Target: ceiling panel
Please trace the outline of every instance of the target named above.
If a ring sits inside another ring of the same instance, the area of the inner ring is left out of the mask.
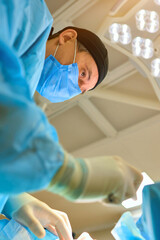
[[[103,20],[108,14],[110,10],[114,5],[117,1],[118,0],[99,0],[98,2],[91,7],[90,8],[89,10],[85,11],[79,16],[76,19],[76,16],[73,22],[75,26],[86,28],[94,32],[97,32],[100,25]]]
[[[158,115],[158,111],[151,110],[139,107],[137,107],[122,103],[110,101],[92,97],[90,100],[98,109],[109,121],[116,129],[118,131],[120,131],[124,129],[132,126],[146,119],[156,115],[157,113]]]
[[[111,87],[109,88],[120,92],[125,92],[136,95],[137,96],[142,96],[157,100],[157,98],[153,89],[153,88],[148,79],[143,77],[140,73],[136,72],[136,73],[127,78],[122,81]]]
[[[123,63],[127,62],[128,58],[129,57],[127,57],[123,54],[119,52],[113,48],[107,45],[106,46],[108,52],[109,64],[109,71],[113,70],[114,69],[122,64],[125,64]]]
[[[134,133],[123,138],[122,143],[124,148],[127,148],[127,152],[128,150],[133,159],[131,163],[139,168],[141,171],[145,171],[153,180],[154,181],[160,181],[160,176],[159,172],[160,166],[160,149],[159,145],[160,141],[160,121],[159,121],[145,128],[142,127],[142,129],[136,132],[136,130]]]
[[[83,147],[93,142],[101,139],[105,137],[105,136],[96,126],[88,116],[84,113],[82,109],[77,106],[76,106],[71,109],[68,110],[62,114],[59,115],[50,120],[51,123],[57,130],[61,144],[70,152],[71,152],[81,147]]]
[[[45,0],[46,3],[52,15],[53,14],[54,14],[56,10],[57,10],[64,5],[67,1],[68,0],[57,0],[59,1],[51,0]]]
[[[136,125],[130,129],[125,130],[120,133],[114,138],[102,140],[87,147],[73,153],[74,156],[81,157],[91,157],[103,155],[117,155],[122,157],[126,161],[142,171],[144,171],[155,181],[160,181],[160,176],[159,172],[160,166],[160,149],[159,145],[160,139],[160,115],[157,116]]]

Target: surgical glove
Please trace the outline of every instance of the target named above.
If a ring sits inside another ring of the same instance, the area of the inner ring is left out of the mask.
[[[131,197],[135,197],[137,190],[142,180],[142,176],[140,172],[136,169],[130,165],[121,158],[117,156],[107,156],[90,158],[82,159],[74,159],[70,154],[65,153],[65,159],[63,165],[52,180],[49,186],[48,185],[48,190],[61,195],[70,200],[75,200],[80,202],[89,201],[102,201],[106,203],[110,202],[118,204],[124,200]]]
[[[67,215],[63,212],[52,209],[46,204],[28,194],[25,193],[17,196],[10,197],[6,203],[3,210],[3,214],[7,216],[8,218],[12,218],[16,220],[16,221],[29,228],[38,238],[42,238],[45,236],[45,232],[44,228],[48,229],[48,230],[54,234],[59,236],[60,240],[73,240],[72,235],[72,231],[70,223]]]

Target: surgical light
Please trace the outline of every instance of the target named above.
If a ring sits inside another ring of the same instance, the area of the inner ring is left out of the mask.
[[[159,15],[156,13],[158,12],[152,11],[149,12],[148,10],[148,20],[151,21],[158,21],[159,19]]]
[[[142,204],[142,193],[144,186],[151,184],[153,184],[154,183],[152,179],[144,172],[142,173],[143,177],[143,180],[138,190],[137,189],[136,197],[137,195],[137,200],[130,199],[132,198],[126,200],[122,202],[122,205],[126,208],[130,208],[138,206]]]
[[[139,11],[136,15],[136,23],[137,27],[140,31],[144,31],[145,29],[146,24],[147,12],[147,11],[143,9]]]
[[[117,23],[113,23],[109,28],[109,32],[112,33],[119,33],[120,31],[121,25]]]
[[[155,11],[151,11],[150,13],[149,11],[148,21],[146,25],[146,30],[151,33],[154,33],[158,31],[159,29],[159,16]]]
[[[160,0],[154,0],[154,2],[158,5],[160,5]]]
[[[121,44],[126,45],[130,43],[131,41],[131,35],[129,34],[122,34],[124,35],[120,35],[119,40],[119,41]]]
[[[158,31],[159,29],[159,14],[158,16],[157,12],[153,11],[150,11],[142,9],[136,14],[136,25],[138,30],[143,31],[147,31],[151,33],[154,33]]]
[[[132,44],[132,52],[134,56],[141,56],[141,48],[143,40],[141,37],[137,37],[133,39]]]
[[[154,77],[160,77],[160,58],[158,58],[154,59],[151,63],[151,72]]]
[[[121,33],[124,34],[129,34],[130,32],[130,27],[126,24],[122,24],[121,27]]]
[[[140,20],[142,21],[138,21],[136,25],[137,25],[137,27],[140,31],[144,31],[146,26],[146,24],[144,20]]]
[[[143,50],[142,48],[141,55],[144,59],[148,59],[152,58],[154,52],[152,48],[144,48]]]
[[[116,43],[117,42],[119,41],[119,34],[117,33],[113,33],[115,34],[111,33],[110,36],[111,41]]]
[[[108,26],[108,23],[110,23],[109,29],[107,33],[106,33],[104,37],[111,42],[117,43],[113,47],[118,50],[118,49],[127,56],[131,58],[137,67],[137,69],[142,75],[146,76],[150,79],[157,96],[160,96],[159,92],[160,92],[159,84],[160,82],[160,33],[159,35],[160,29],[160,0],[148,0],[145,4],[140,4],[141,1],[137,2],[131,11],[131,14],[127,14],[123,17],[117,17],[115,13],[112,12],[112,18],[110,17],[103,22]],[[128,0],[117,0],[119,4],[121,1],[120,7]],[[158,82],[158,85],[153,83],[154,81]],[[148,5],[148,1],[151,3]],[[135,57],[137,58],[133,58],[133,54]],[[151,71],[147,71],[148,68]],[[159,79],[152,79],[157,78]]]
[[[133,55],[138,56],[136,57],[140,57],[140,56],[144,58],[144,59],[148,59],[152,57],[154,52],[153,46],[153,42],[149,39],[144,39],[140,37],[137,37],[133,39],[132,44],[132,51]]]
[[[117,23],[113,23],[109,28],[110,38],[112,42],[118,42],[119,40],[119,35],[121,27],[121,25]]]
[[[124,45],[126,45],[130,43],[132,39],[130,27],[126,24],[122,24],[114,23],[109,27],[109,30],[110,38],[112,42],[118,43],[118,42]]]
[[[159,29],[159,22],[158,21],[155,21],[148,23],[146,27],[146,30],[151,33],[154,33],[158,31]]]
[[[143,39],[142,47],[141,56],[145,59],[150,59],[153,55],[154,51],[153,46],[153,42],[149,39]]]

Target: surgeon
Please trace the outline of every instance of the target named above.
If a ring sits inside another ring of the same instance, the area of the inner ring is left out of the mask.
[[[41,77],[39,81],[37,86],[37,90],[40,94],[48,99],[52,102],[61,102],[69,99],[81,93],[83,93],[93,89],[99,84],[100,84],[106,75],[108,70],[108,58],[107,51],[100,39],[96,35],[91,32],[87,30],[74,27],[67,27],[57,33],[50,36],[47,42],[46,47],[46,52],[45,56],[46,58]]]
[[[106,76],[108,67],[107,58],[107,52],[104,46],[98,37],[89,31],[77,28],[70,27],[61,31],[56,35],[51,36],[47,42],[53,20],[43,0],[36,0],[32,1],[10,0],[6,1],[0,0],[0,195],[0,209],[2,213],[9,217],[13,217],[17,221],[30,228],[33,233],[39,237],[44,237],[44,227],[56,231],[61,239],[72,239],[71,232],[71,227],[68,218],[65,214],[52,209],[48,206],[24,192],[31,192],[43,189],[59,194],[72,201],[80,201],[84,200],[120,203],[125,199],[134,196],[137,189],[142,179],[141,173],[119,157],[115,156],[107,156],[88,159],[81,158],[77,159],[72,156],[63,149],[58,142],[56,130],[49,123],[44,114],[36,105],[33,100],[33,94],[37,88],[40,94],[53,102],[58,102],[66,100],[76,95],[95,88]]]

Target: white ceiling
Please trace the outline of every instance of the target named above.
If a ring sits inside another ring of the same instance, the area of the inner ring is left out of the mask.
[[[63,103],[53,104],[36,94],[35,98],[37,102],[44,110],[50,122],[56,127],[61,144],[70,152],[75,156],[87,157],[91,156],[117,154],[123,157],[124,159],[140,169],[147,172],[153,180],[160,180],[159,174],[160,162],[160,149],[159,145],[160,139],[160,105],[157,94],[150,81],[138,72],[133,63],[129,58],[115,49],[114,45],[105,43],[109,53],[109,73],[103,84],[93,91]],[[46,0],[48,6],[54,17],[54,26],[56,31],[68,25],[74,25],[78,27],[83,27],[98,33],[101,25],[104,20],[109,14],[110,10],[118,0],[76,0],[60,0],[62,1]],[[103,206],[98,203],[94,204],[79,204],[71,203],[58,196],[46,192],[36,193],[36,196],[46,202],[52,207],[67,212],[70,218],[74,231],[88,230],[94,230],[109,227],[117,220],[124,209],[121,207],[110,206],[110,207]],[[141,1],[134,0],[132,4],[137,3]]]

